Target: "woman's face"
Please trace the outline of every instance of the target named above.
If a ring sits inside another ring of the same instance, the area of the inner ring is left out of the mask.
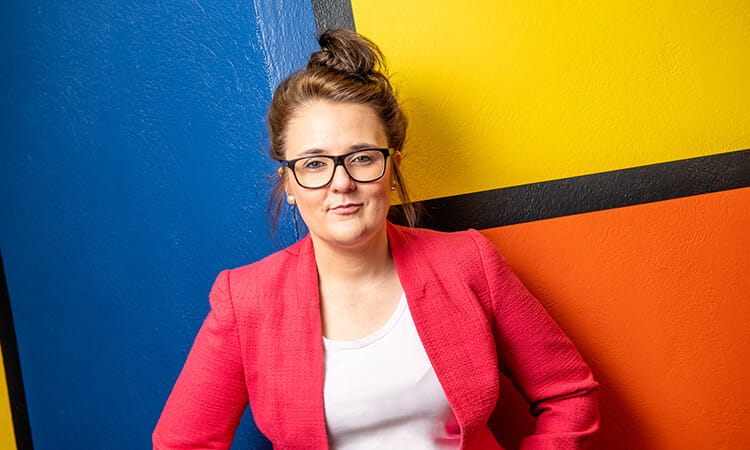
[[[354,181],[341,166],[336,167],[333,177],[329,183],[317,189],[306,189],[299,185],[288,168],[285,187],[287,194],[292,196],[309,230],[314,241],[337,247],[352,248],[369,244],[379,237],[384,237],[386,217],[389,209],[392,178],[390,161],[386,160],[385,175],[377,181],[364,183]],[[335,103],[324,100],[314,100],[301,108],[293,114],[287,126],[285,156],[289,160],[315,155],[343,155],[359,149],[376,148],[388,148],[388,142],[381,122],[369,106],[347,103]]]

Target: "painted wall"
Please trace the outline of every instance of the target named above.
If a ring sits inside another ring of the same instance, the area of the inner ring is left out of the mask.
[[[750,66],[750,5],[745,1],[694,2],[650,1],[620,2],[447,2],[351,1],[357,30],[381,44],[413,124],[403,163],[419,201],[576,176],[578,191],[552,193],[564,201],[596,197],[601,184],[587,182],[587,175],[640,166],[657,168],[664,162],[750,149],[750,90],[746,81]],[[743,387],[750,374],[750,321],[748,268],[750,257],[750,187],[483,230],[498,246],[516,271],[578,345],[602,385],[602,429],[593,448],[622,449],[750,448],[750,435],[744,419],[750,412],[750,392]],[[533,427],[526,407],[508,384],[496,421],[501,441],[512,449]],[[735,152],[741,165],[729,170],[750,186],[748,152]],[[680,174],[659,169],[652,173],[667,177],[665,195],[682,190]],[[722,178],[728,173],[707,171],[706,178]],[[700,157],[688,170],[702,170]],[[492,204],[480,203],[474,211],[493,208]]]
[[[15,450],[16,446],[15,441],[15,435],[11,412],[11,407],[7,387],[4,382],[0,388],[0,448],[11,450]],[[0,382],[5,381],[5,367],[2,358],[0,358]],[[3,350],[0,347],[0,352]]]
[[[746,0],[729,0],[688,3],[668,0],[620,2],[567,2],[474,1],[463,4],[447,1],[351,1],[357,30],[374,39],[382,47],[413,123],[407,147],[415,149],[404,163],[414,178],[413,189],[418,200],[498,188],[750,148],[750,91],[747,87],[747,74],[750,69],[750,8]]]
[[[0,41],[3,45],[0,187],[0,238],[35,448],[147,448],[150,433],[207,308],[206,294],[218,270],[255,260],[272,251],[264,216],[268,178],[275,167],[266,159],[263,117],[272,87],[313,49],[314,25],[309,1],[200,2],[173,0],[150,3],[39,1],[1,3]],[[744,2],[679,3],[662,1],[621,4],[473,2],[456,9],[455,2],[352,2],[357,29],[383,45],[413,124],[404,165],[418,199],[422,200],[750,148],[750,93],[743,82],[750,66],[750,7]],[[602,382],[603,429],[596,448],[742,448],[750,445],[745,423],[750,397],[741,387],[749,375],[747,281],[750,192],[747,188],[484,230],[577,344]],[[509,390],[497,417],[503,442],[512,446],[531,425],[519,400]],[[247,417],[240,429],[236,448],[267,448]],[[282,242],[294,236],[288,227],[282,230]]]
[[[750,438],[744,419],[750,411],[747,389],[743,387],[750,372],[748,353],[750,313],[750,277],[746,276],[750,261],[750,187],[666,201],[484,230],[485,234],[496,243],[516,271],[576,343],[601,383],[602,429],[593,447],[603,449],[630,449],[747,448]],[[529,426],[525,406],[509,385],[507,401],[498,419],[505,440],[513,444]]]
[[[149,448],[151,432],[194,337],[208,309],[207,294],[218,271],[257,260],[277,248],[270,242],[265,212],[270,176],[276,169],[266,156],[264,116],[272,88],[282,75],[300,64],[315,44],[313,12],[308,1],[199,1],[165,0],[153,2],[38,0],[0,3],[0,41],[4,50],[0,95],[3,103],[0,138],[0,244],[5,265],[33,442],[36,449]],[[246,421],[237,439],[239,448],[251,448],[265,441],[254,434],[251,421]],[[281,241],[291,241],[288,228],[281,233]]]

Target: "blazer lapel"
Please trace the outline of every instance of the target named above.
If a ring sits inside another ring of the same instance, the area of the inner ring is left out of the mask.
[[[287,304],[288,308],[284,313],[285,320],[282,325],[285,329],[286,340],[279,343],[278,351],[286,354],[281,356],[283,366],[279,368],[284,375],[283,386],[279,386],[279,394],[283,397],[279,406],[284,409],[284,420],[288,421],[283,428],[288,428],[289,435],[284,436],[284,441],[293,445],[297,448],[327,448],[327,442],[323,398],[323,388],[324,362],[317,272],[312,242],[309,235],[303,240],[298,257],[296,268],[290,267],[288,282],[294,285],[288,287],[290,293],[296,294],[296,298]]]
[[[412,231],[389,224],[389,242],[397,270],[420,338],[464,435],[486,422],[486,418],[476,417],[484,411],[493,411],[497,398],[498,372],[490,326],[485,315],[471,298],[472,294],[466,285],[452,272],[455,268],[449,250],[437,251],[440,247]]]

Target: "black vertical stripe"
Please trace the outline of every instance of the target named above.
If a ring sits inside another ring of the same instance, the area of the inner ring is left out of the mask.
[[[313,10],[318,37],[326,30],[330,28],[345,28],[355,30],[355,26],[354,21],[351,4],[350,0],[312,0]]]
[[[31,433],[20,364],[9,296],[1,252],[0,253],[0,344],[2,348],[2,353],[10,402],[13,423],[17,448],[21,450],[29,450],[33,449]]]

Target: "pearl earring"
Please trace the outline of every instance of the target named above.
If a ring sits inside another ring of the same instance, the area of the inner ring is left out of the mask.
[[[296,200],[294,196],[290,194],[290,195],[287,196],[287,203],[291,205],[292,205],[296,204]]]

